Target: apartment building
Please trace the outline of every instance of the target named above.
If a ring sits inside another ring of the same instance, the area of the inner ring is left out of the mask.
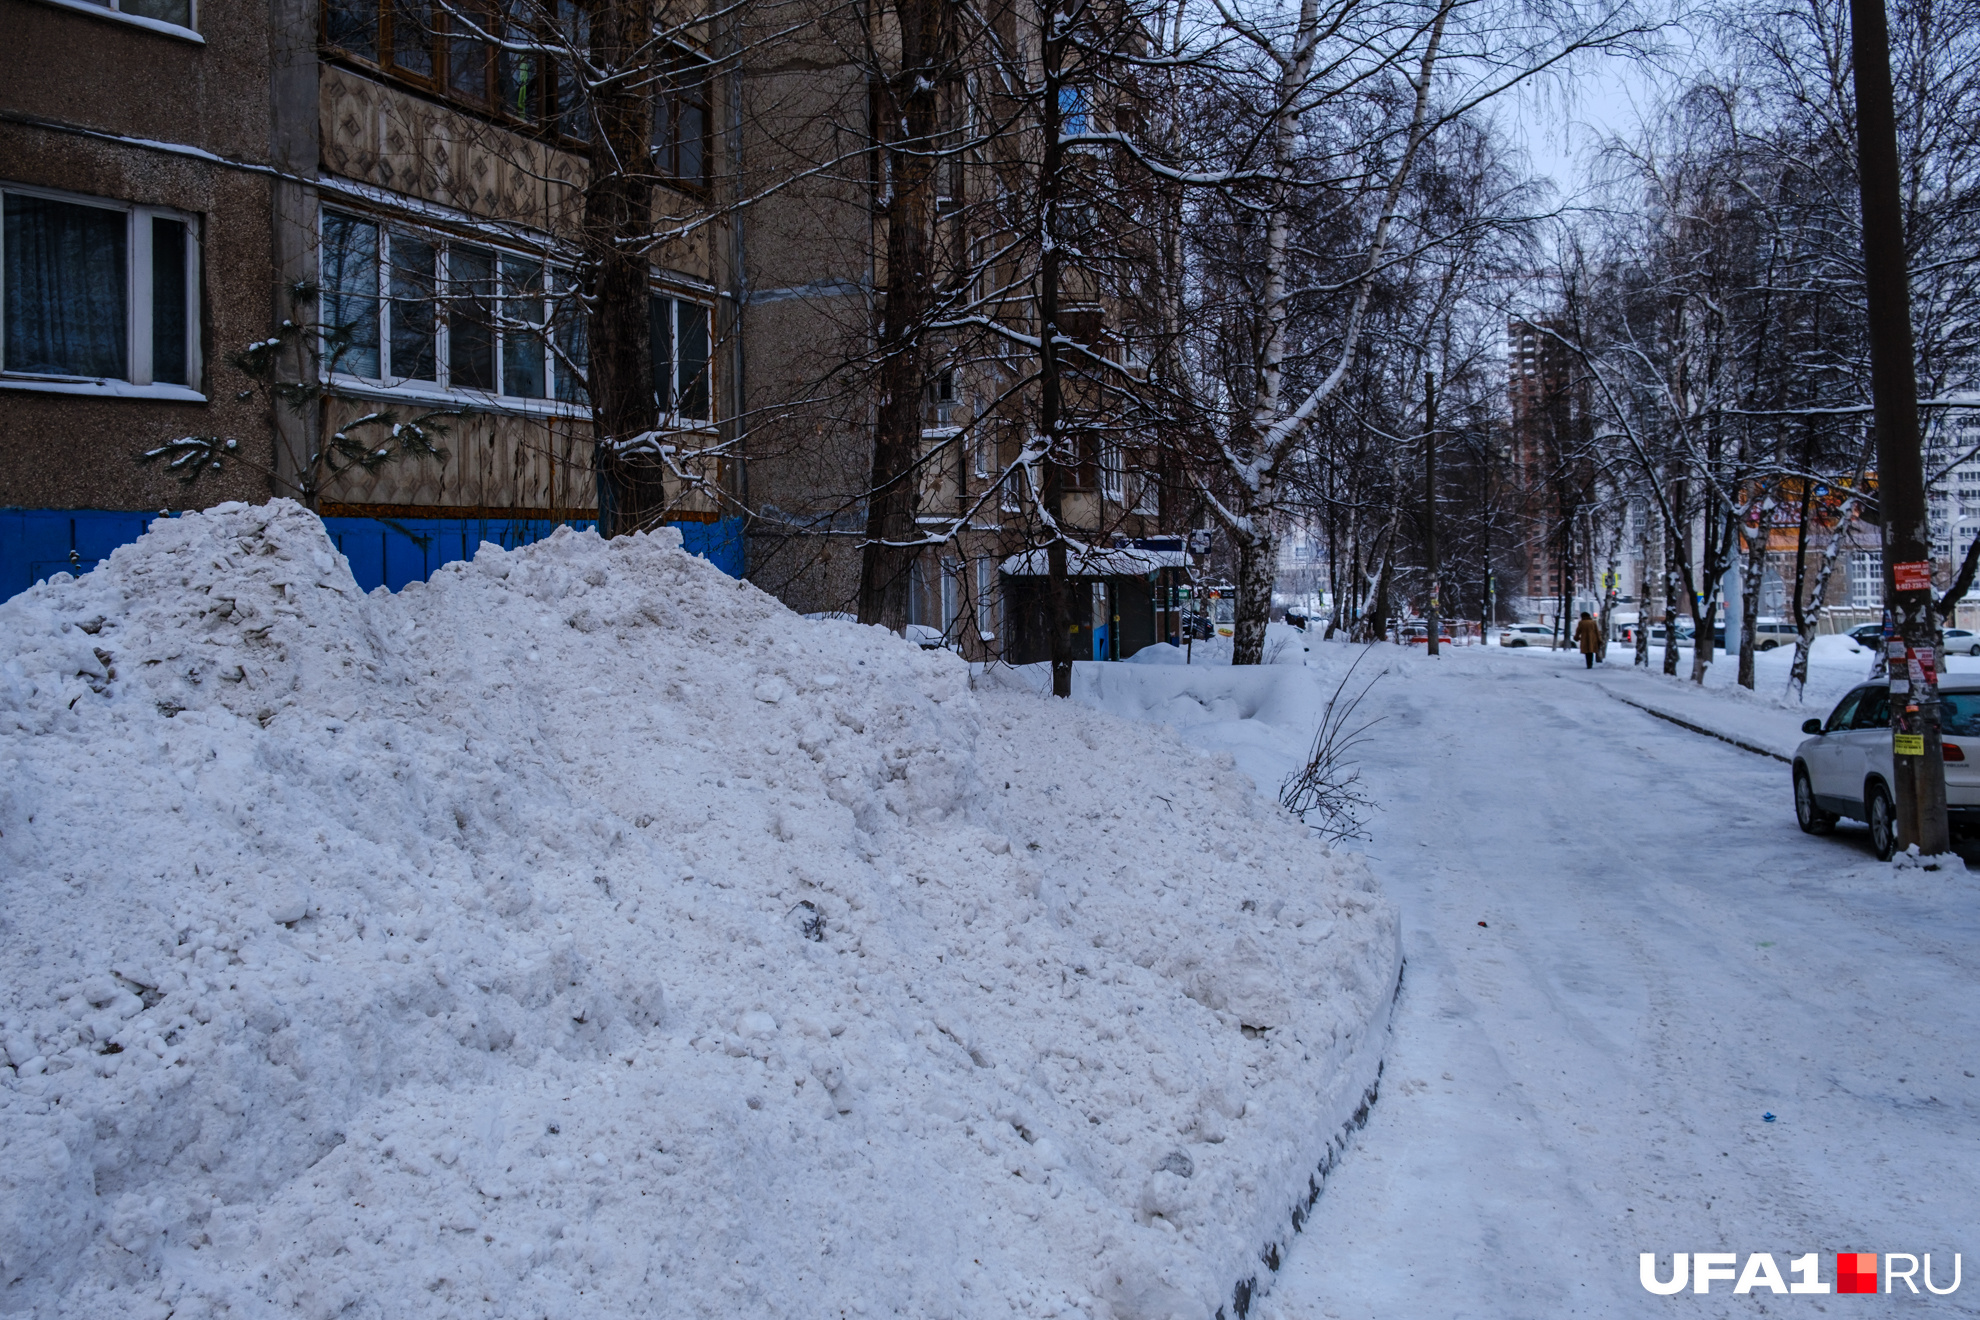
[[[571,234],[589,146],[571,69],[546,54],[513,55],[429,5],[377,0],[281,0],[259,7],[188,0],[0,0],[0,24],[13,36],[0,123],[0,267],[6,323],[0,370],[0,590],[16,591],[59,567],[87,567],[163,510],[308,490],[362,585],[400,587],[490,540],[510,546],[597,517]],[[692,548],[741,574],[742,520],[719,498],[734,474],[694,455],[718,446],[732,382],[721,347],[734,340],[724,223],[688,224],[715,209],[717,83],[689,31],[656,107],[656,225],[688,231],[661,249],[652,269],[654,383],[682,487],[667,513]],[[430,428],[442,457],[311,470],[333,439],[413,421]],[[192,434],[236,440],[233,461],[189,488],[137,454]],[[275,399],[237,359],[296,326],[287,377],[321,386],[296,404]],[[583,41],[584,10],[568,5],[570,36]]]
[[[586,47],[590,9],[578,0],[530,0],[531,31],[498,31],[494,8],[416,0],[281,0],[241,7],[196,0],[0,0],[9,46],[0,83],[0,596],[55,572],[87,569],[163,511],[305,493],[364,587],[400,587],[491,541],[510,546],[598,518],[599,486],[585,377],[587,324],[574,281],[592,142],[574,53]],[[668,521],[691,549],[808,611],[852,607],[872,452],[872,396],[845,364],[869,349],[884,261],[874,241],[874,180],[858,149],[870,88],[830,29],[797,27],[779,10],[774,47],[747,28],[689,21],[665,28],[665,74],[652,91],[654,190],[650,322]],[[915,560],[911,619],[975,659],[1038,651],[1039,591],[1022,555],[1038,539],[1037,494],[1019,468],[1027,398],[1012,393],[996,355],[957,341],[929,377],[918,511],[935,536]],[[1106,401],[1071,399],[1091,442],[1068,470],[1063,527],[1096,550],[1146,539],[1161,529],[1161,483],[1130,430],[1105,423]],[[1080,579],[1082,645],[1111,656],[1155,639],[1152,605],[1172,551],[1146,550]],[[1131,336],[1092,280],[1073,274],[1063,321],[1093,353],[1133,367]],[[942,241],[962,250],[994,229],[959,196],[996,192],[989,159],[958,169],[941,213]],[[192,436],[234,444],[195,485],[138,456]],[[431,436],[436,455],[338,465],[333,454],[409,426]]]

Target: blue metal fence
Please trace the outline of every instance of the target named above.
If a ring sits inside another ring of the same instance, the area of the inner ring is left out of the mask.
[[[383,585],[396,592],[411,581],[422,581],[448,562],[471,558],[484,540],[509,549],[544,538],[562,523],[538,519],[390,519],[334,517],[324,519],[327,533],[348,560],[358,585],[367,591]],[[86,573],[119,546],[135,541],[156,514],[95,510],[59,510],[0,508],[0,599],[10,597],[57,572]],[[686,550],[705,558],[729,575],[740,578],[744,569],[742,518],[727,518],[714,523],[678,522]],[[568,526],[594,528],[595,522],[572,520]]]

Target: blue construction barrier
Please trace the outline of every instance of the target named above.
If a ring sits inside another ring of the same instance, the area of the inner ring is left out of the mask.
[[[471,558],[484,540],[509,549],[545,538],[560,524],[582,529],[596,527],[591,520],[573,520],[566,524],[544,519],[392,519],[333,517],[324,520],[327,533],[347,559],[358,585],[368,592],[382,584],[395,592],[411,581],[423,581],[446,563]],[[56,572],[86,573],[119,546],[135,541],[156,514],[93,510],[48,510],[0,508],[0,599],[11,597]],[[687,522],[672,524],[681,531],[685,547],[733,577],[742,578],[745,563],[742,519],[736,516],[711,523]]]

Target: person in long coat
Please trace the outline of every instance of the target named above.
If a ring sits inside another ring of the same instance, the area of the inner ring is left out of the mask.
[[[1589,612],[1583,610],[1575,634],[1586,668],[1592,669],[1595,658],[1601,649],[1602,637],[1600,625],[1594,620]]]

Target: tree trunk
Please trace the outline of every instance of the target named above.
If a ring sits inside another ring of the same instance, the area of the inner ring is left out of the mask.
[[[1676,637],[1678,577],[1677,557],[1672,544],[1681,533],[1673,527],[1667,528],[1664,570],[1664,621],[1665,635],[1661,671],[1668,676],[1676,676],[1678,666]],[[1673,513],[1682,513],[1680,508]]]
[[[923,398],[928,372],[924,323],[934,296],[930,249],[940,93],[946,81],[945,29],[949,7],[940,0],[895,0],[901,47],[900,66],[892,80],[880,86],[873,133],[883,144],[882,214],[886,267],[876,347],[879,357],[877,414],[858,602],[858,620],[901,633],[907,624],[916,546]]]
[[[1766,568],[1767,525],[1771,500],[1763,503],[1761,526],[1749,551],[1741,578],[1742,608],[1737,682],[1751,691],[1755,686],[1755,644],[1758,602]]]
[[[1639,574],[1638,609],[1633,661],[1633,666],[1649,668],[1649,642],[1651,568],[1653,549],[1649,511],[1647,503],[1642,515],[1643,519],[1641,542],[1641,566]]]
[[[665,467],[658,452],[659,405],[653,386],[649,260],[643,239],[653,230],[650,176],[651,108],[643,78],[620,77],[592,90],[591,156],[581,224],[586,260],[589,387],[593,413],[601,532],[610,537],[650,528],[658,523],[666,510]],[[652,13],[641,0],[608,0],[593,10],[589,26],[594,66],[626,71],[652,43]]]
[[[1428,583],[1426,654],[1432,656],[1440,655],[1439,636],[1441,619],[1439,551],[1437,537],[1437,453],[1435,378],[1433,373],[1425,373],[1426,419],[1424,490],[1425,546]]]
[[[1056,241],[1064,152],[1061,142],[1061,90],[1066,41],[1057,4],[1041,4],[1043,94],[1040,108],[1043,144],[1039,181],[1040,248],[1039,317],[1040,432],[1044,443],[1042,500],[1050,518],[1047,558],[1049,602],[1053,621],[1051,645],[1052,687],[1055,697],[1071,698],[1074,659],[1072,593],[1068,572],[1063,463],[1070,456],[1061,453],[1064,405],[1062,367],[1057,347],[1061,268],[1060,250]]]
[[[1276,535],[1268,524],[1258,528],[1252,536],[1241,538],[1238,543],[1239,557],[1237,591],[1234,614],[1233,665],[1254,665],[1263,663],[1266,633],[1276,572]]]

